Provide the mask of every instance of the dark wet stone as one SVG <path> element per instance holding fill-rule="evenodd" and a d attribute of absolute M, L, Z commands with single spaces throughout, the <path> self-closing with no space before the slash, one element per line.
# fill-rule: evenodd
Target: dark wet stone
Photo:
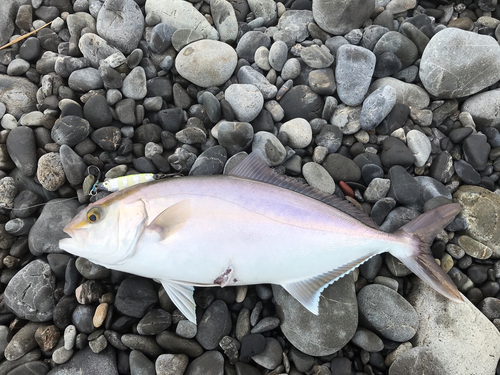
<path fill-rule="evenodd" d="M 463 160 L 458 160 L 453 163 L 454 169 L 456 173 L 465 184 L 476 185 L 481 182 L 481 176 L 470 164 Z"/>
<path fill-rule="evenodd" d="M 206 309 L 201 320 L 198 324 L 198 331 L 195 339 L 207 350 L 211 350 L 216 348 L 222 338 L 230 333 L 231 327 L 231 320 L 227 306 L 222 300 L 216 300 Z"/>
<path fill-rule="evenodd" d="M 224 359 L 221 353 L 214 351 L 209 351 L 204 353 L 199 357 L 192 361 L 188 366 L 184 374 L 187 375 L 221 375 L 224 371 Z"/>
<path fill-rule="evenodd" d="M 183 110 L 180 108 L 172 108 L 159 111 L 158 114 L 159 123 L 164 130 L 174 133 L 180 130 L 183 119 Z"/>
<path fill-rule="evenodd" d="M 259 47 L 263 46 L 269 48 L 271 44 L 270 37 L 260 31 L 249 31 L 242 36 L 238 43 L 236 47 L 236 52 L 239 58 L 242 58 L 253 64 L 254 58 L 255 52 Z"/>
<path fill-rule="evenodd" d="M 361 172 L 359 168 L 354 161 L 340 154 L 331 154 L 326 157 L 323 166 L 333 178 L 335 182 L 346 181 L 350 181 L 354 182 L 358 181 L 361 177 Z"/>
<path fill-rule="evenodd" d="M 54 323 L 59 329 L 64 330 L 68 325 L 72 324 L 71 319 L 72 313 L 75 308 L 78 304 L 77 299 L 73 296 L 63 296 L 57 303 L 54 309 L 53 314 L 53 319 Z"/>
<path fill-rule="evenodd" d="M 407 168 L 413 164 L 414 158 L 412 153 L 404 143 L 400 140 L 396 138 L 392 137 L 387 137 L 383 143 L 383 150 L 381 156 L 381 161 L 385 167 L 390 168 L 397 165 Z"/>
<path fill-rule="evenodd" d="M 253 139 L 254 131 L 253 127 L 249 123 L 243 122 L 235 122 L 223 121 L 218 124 L 217 130 L 218 134 L 218 140 L 221 146 L 222 146 L 227 150 L 229 157 L 239 152 L 245 150 L 249 146 Z"/>
<path fill-rule="evenodd" d="M 75 116 L 71 115 L 62 118 L 55 122 L 54 126 L 51 131 L 52 138 L 57 144 L 61 145 L 65 144 L 71 147 L 74 146 L 85 139 L 89 135 L 90 131 L 90 125 L 88 121 L 80 117 Z"/>
<path fill-rule="evenodd" d="M 407 206 L 411 206 L 417 202 L 420 196 L 419 191 L 419 186 L 413 176 L 410 175 L 406 170 L 406 169 L 398 165 L 392 167 L 389 171 L 389 177 L 391 181 L 391 185 L 388 194 L 388 196 L 393 198 L 399 203 Z"/>
<path fill-rule="evenodd" d="M 488 156 L 492 147 L 487 143 L 487 137 L 483 134 L 472 134 L 464 140 L 463 145 L 463 150 L 465 161 L 467 161 L 472 167 L 478 171 L 483 171 L 486 167 L 488 160 Z"/>
<path fill-rule="evenodd" d="M 172 35 L 175 33 L 175 29 L 167 23 L 163 22 L 153 27 L 151 34 L 151 38 L 148 45 L 151 50 L 155 53 L 160 54 L 164 52 L 171 44 Z"/>
<path fill-rule="evenodd" d="M 65 200 L 57 199 L 49 202 L 44 206 L 41 214 L 37 221 L 29 233 L 29 244 L 30 250 L 34 255 L 39 256 L 45 253 L 49 253 L 60 252 L 59 245 L 59 240 L 67 236 L 62 230 L 67 223 L 74 217 L 79 203 L 74 200 Z"/>
<path fill-rule="evenodd" d="M 303 118 L 309 121 L 315 118 L 321 117 L 321 113 L 324 105 L 320 96 L 311 90 L 308 86 L 302 85 L 298 85 L 291 88 L 289 92 L 280 100 L 280 104 L 285 112 L 284 122 L 285 121 L 295 118 Z"/>
<path fill-rule="evenodd" d="M 443 183 L 448 183 L 451 179 L 454 173 L 454 165 L 452 157 L 447 151 L 442 151 L 435 157 L 432 163 L 429 171 L 429 175 L 433 178 Z"/>
<path fill-rule="evenodd" d="M 85 104 L 83 109 L 83 113 L 85 118 L 89 123 L 92 128 L 96 129 L 110 125 L 112 121 L 112 115 L 111 110 L 109 106 L 105 97 L 101 95 L 92 95 L 89 99 Z"/>
<path fill-rule="evenodd" d="M 156 336 L 157 343 L 166 350 L 170 352 L 177 353 L 185 354 L 188 356 L 193 358 L 198 357 L 204 352 L 202 347 L 194 340 L 180 337 L 174 333 L 169 331 L 163 331 Z"/>
<path fill-rule="evenodd" d="M 20 126 L 11 130 L 8 135 L 6 145 L 7 143 L 7 150 L 12 160 L 23 174 L 26 176 L 33 176 L 36 172 L 37 166 L 37 162 L 35 138 L 33 130 L 31 128 L 24 126 Z"/>
<path fill-rule="evenodd" d="M 137 326 L 137 330 L 139 334 L 144 335 L 155 335 L 167 329 L 171 324 L 171 314 L 161 309 L 153 309 L 148 312 L 139 322 Z"/>
<path fill-rule="evenodd" d="M 76 327 L 78 331 L 87 334 L 89 334 L 93 332 L 95 328 L 93 324 L 93 318 L 95 313 L 96 307 L 91 305 L 82 305 L 78 304 L 73 311 L 71 316 L 71 320 L 72 324 Z"/>
<path fill-rule="evenodd" d="M 85 177 L 85 173 L 87 166 L 81 157 L 74 152 L 70 147 L 66 145 L 62 145 L 59 151 L 60 153 L 61 161 L 66 178 L 69 183 L 75 185 L 82 183 Z"/>
<path fill-rule="evenodd" d="M 150 357 L 155 358 L 162 354 L 163 351 L 154 338 L 150 336 L 145 336 L 134 334 L 128 334 L 128 333 L 121 336 L 121 340 L 124 345 L 133 350 L 138 350 Z"/>
<path fill-rule="evenodd" d="M 145 315 L 146 311 L 151 308 L 154 304 L 158 302 L 158 295 L 150 281 L 143 278 L 133 276 L 127 278 L 121 283 L 116 295 L 115 304 L 116 309 L 124 314 L 132 317 L 141 318 Z"/>
<path fill-rule="evenodd" d="M 199 155 L 190 170 L 189 175 L 209 175 L 222 174 L 223 169 L 225 163 L 227 159 L 227 153 L 225 148 L 221 145 L 217 145 L 208 149 Z"/>
<path fill-rule="evenodd" d="M 113 151 L 117 150 L 120 144 L 121 140 L 121 133 L 120 129 L 114 126 L 106 126 L 100 128 L 96 130 L 92 133 L 91 138 L 99 147 L 105 151 Z"/>
<path fill-rule="evenodd" d="M 261 334 L 250 334 L 245 336 L 241 340 L 241 344 L 240 355 L 243 357 L 251 357 L 260 354 L 265 349 L 266 345 L 266 338 Z"/>
<path fill-rule="evenodd" d="M 319 134 L 316 136 L 315 141 L 318 146 L 326 147 L 328 149 L 328 153 L 331 154 L 335 153 L 340 147 L 342 142 L 343 135 L 340 129 L 336 126 L 331 125 L 327 124 L 327 125 L 323 126 Z"/>
<path fill-rule="evenodd" d="M 392 109 L 380 125 L 376 127 L 377 134 L 384 135 L 389 135 L 395 130 L 400 128 L 404 125 L 410 114 L 410 109 L 407 105 L 396 103 Z"/>
<path fill-rule="evenodd" d="M 96 279 L 97 280 L 107 278 L 110 274 L 110 270 L 102 266 L 95 264 L 84 258 L 80 257 L 76 261 L 76 267 L 80 274 L 87 279 L 92 280 Z"/>

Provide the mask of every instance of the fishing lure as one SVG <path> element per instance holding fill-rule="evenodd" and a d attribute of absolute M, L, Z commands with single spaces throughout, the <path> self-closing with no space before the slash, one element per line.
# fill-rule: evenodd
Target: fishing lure
<path fill-rule="evenodd" d="M 141 174 L 136 174 L 118 177 L 100 182 L 97 180 L 94 184 L 90 192 L 90 195 L 95 195 L 98 191 L 115 192 L 131 186 L 152 181 L 162 179 L 168 177 L 181 176 L 180 173 L 164 174 L 143 173 Z"/>

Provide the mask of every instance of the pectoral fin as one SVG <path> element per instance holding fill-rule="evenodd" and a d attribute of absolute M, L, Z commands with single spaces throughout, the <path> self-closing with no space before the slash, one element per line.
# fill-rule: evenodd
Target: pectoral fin
<path fill-rule="evenodd" d="M 160 241 L 165 239 L 179 230 L 184 226 L 191 216 L 191 199 L 185 199 L 169 207 L 160 213 L 144 230 L 151 232 L 156 232 Z"/>
<path fill-rule="evenodd" d="M 314 277 L 287 284 L 280 285 L 306 308 L 315 315 L 319 315 L 319 300 L 321 293 L 326 287 L 345 275 L 372 257 L 374 253 L 353 261 L 331 271 Z"/>
<path fill-rule="evenodd" d="M 161 281 L 164 288 L 170 298 L 175 305 L 188 320 L 196 324 L 196 305 L 193 297 L 194 289 L 192 285 L 178 283 L 170 281 Z"/>

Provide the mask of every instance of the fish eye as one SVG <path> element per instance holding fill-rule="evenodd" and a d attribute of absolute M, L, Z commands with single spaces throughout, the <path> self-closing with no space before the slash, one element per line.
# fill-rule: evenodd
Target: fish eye
<path fill-rule="evenodd" d="M 98 222 L 101 217 L 102 213 L 102 210 L 98 207 L 94 207 L 87 212 L 87 221 L 90 223 L 94 223 Z"/>

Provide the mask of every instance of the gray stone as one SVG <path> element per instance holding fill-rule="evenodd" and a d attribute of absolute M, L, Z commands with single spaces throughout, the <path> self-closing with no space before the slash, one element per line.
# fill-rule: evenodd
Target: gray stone
<path fill-rule="evenodd" d="M 390 188 L 391 183 L 390 179 L 374 178 L 369 184 L 363 195 L 364 199 L 369 203 L 374 203 L 386 196 Z"/>
<path fill-rule="evenodd" d="M 283 31 L 294 42 L 302 42 L 309 36 L 309 32 L 307 28 L 308 24 L 314 21 L 313 17 L 313 13 L 309 10 L 288 10 L 283 13 L 279 19 L 278 24 L 278 29 Z"/>
<path fill-rule="evenodd" d="M 222 375 L 224 372 L 224 359 L 221 353 L 217 351 L 207 351 L 197 358 L 192 361 L 189 365 L 184 373 L 186 375 Z"/>
<path fill-rule="evenodd" d="M 37 165 L 37 160 L 35 138 L 33 130 L 31 128 L 24 126 L 13 128 L 8 135 L 6 145 L 7 143 L 7 150 L 12 160 L 25 176 L 32 176 L 36 173 Z"/>
<path fill-rule="evenodd" d="M 242 58 L 246 60 L 251 63 L 253 63 L 256 50 L 262 46 L 269 48 L 271 44 L 271 40 L 267 35 L 260 31 L 248 31 L 240 38 L 236 47 L 236 52 L 239 58 Z"/>
<path fill-rule="evenodd" d="M 264 99 L 262 94 L 256 86 L 249 84 L 232 84 L 225 90 L 225 97 L 231 106 L 237 119 L 242 122 L 249 122 L 255 119 L 261 111 L 263 107 Z"/>
<path fill-rule="evenodd" d="M 308 83 L 311 89 L 318 94 L 323 95 L 333 95 L 336 89 L 336 84 L 335 79 L 332 68 L 328 68 L 326 69 L 321 69 L 313 70 L 309 73 L 308 78 Z"/>
<path fill-rule="evenodd" d="M 210 0 L 210 6 L 211 14 L 214 21 L 214 25 L 219 33 L 220 41 L 230 44 L 236 41 L 238 33 L 238 21 L 236 17 L 235 11 L 231 3 L 225 0 Z"/>
<path fill-rule="evenodd" d="M 360 315 L 360 322 L 368 328 L 376 331 L 386 338 L 394 341 L 401 342 L 407 341 L 412 338 L 415 334 L 419 325 L 419 320 L 415 310 L 403 297 L 393 290 L 383 285 L 377 284 L 370 284 L 361 289 L 357 296 Z"/>
<path fill-rule="evenodd" d="M 394 106 L 397 98 L 396 91 L 392 86 L 384 85 L 372 92 L 363 102 L 359 122 L 362 129 L 367 131 L 373 129 L 382 122 L 384 118 L 388 115 Z"/>
<path fill-rule="evenodd" d="M 85 173 L 87 166 L 81 157 L 73 151 L 70 147 L 66 145 L 62 145 L 60 149 L 60 157 L 63 169 L 67 180 L 70 184 L 75 185 L 82 183 L 85 177 Z"/>
<path fill-rule="evenodd" d="M 24 77 L 12 77 L 5 75 L 0 75 L 0 102 L 4 103 L 6 109 L 6 113 L 12 115 L 18 119 L 24 114 L 36 110 L 36 102 L 37 86 Z"/>
<path fill-rule="evenodd" d="M 29 233 L 28 242 L 30 250 L 35 256 L 39 256 L 45 253 L 58 253 L 62 252 L 59 247 L 59 240 L 67 236 L 63 231 L 66 224 L 75 216 L 77 208 L 80 204 L 75 200 L 56 199 L 49 202 L 44 206 L 41 214 Z"/>
<path fill-rule="evenodd" d="M 378 56 L 379 56 L 387 52 L 393 52 L 401 62 L 403 68 L 410 66 L 418 57 L 418 50 L 415 44 L 408 38 L 399 32 L 391 31 L 383 34 L 376 44 L 372 52 Z"/>
<path fill-rule="evenodd" d="M 407 133 L 407 143 L 408 147 L 412 152 L 414 156 L 415 160 L 414 162 L 415 166 L 420 167 L 424 166 L 431 153 L 431 143 L 427 136 L 421 132 L 417 130 L 412 130 Z"/>
<path fill-rule="evenodd" d="M 154 53 L 161 54 L 167 50 L 167 48 L 171 46 L 171 42 L 173 34 L 176 30 L 170 25 L 166 23 L 159 23 L 152 28 L 150 40 L 148 44 L 149 47 Z"/>
<path fill-rule="evenodd" d="M 29 62 L 21 58 L 17 58 L 10 62 L 7 68 L 7 74 L 10 76 L 17 76 L 21 75 L 25 73 L 29 70 L 30 66 Z"/>
<path fill-rule="evenodd" d="M 192 166 L 189 172 L 189 175 L 209 175 L 222 174 L 225 163 L 227 159 L 227 153 L 225 148 L 220 145 L 215 146 L 211 147 L 200 154 Z"/>
<path fill-rule="evenodd" d="M 248 0 L 248 4 L 251 10 L 254 14 L 256 18 L 262 18 L 264 23 L 267 24 L 277 19 L 277 10 L 276 3 L 272 0 Z"/>
<path fill-rule="evenodd" d="M 277 92 L 277 87 L 269 82 L 263 75 L 251 67 L 249 66 L 244 66 L 239 69 L 237 74 L 238 82 L 241 84 L 251 84 L 255 86 L 260 90 L 262 94 L 264 99 L 270 99 L 275 97 Z"/>
<path fill-rule="evenodd" d="M 217 30 L 213 28 L 207 20 L 191 3 L 182 1 L 170 0 L 147 0 L 145 6 L 146 15 L 153 13 L 159 16 L 161 21 L 167 23 L 177 30 L 182 29 L 189 29 L 194 30 L 202 34 L 204 38 L 214 39 L 214 40 L 218 39 L 218 34 Z"/>
<path fill-rule="evenodd" d="M 279 133 L 283 132 L 287 134 L 288 138 L 288 145 L 293 148 L 305 148 L 311 143 L 312 139 L 312 131 L 311 126 L 308 121 L 302 118 L 295 118 L 288 121 L 281 125 Z"/>
<path fill-rule="evenodd" d="M 337 127 L 344 134 L 348 135 L 357 133 L 361 128 L 360 122 L 360 118 L 362 107 L 360 106 L 352 107 L 341 104 L 336 107 L 330 121 L 332 125 Z"/>
<path fill-rule="evenodd" d="M 276 313 L 281 322 L 281 330 L 290 342 L 303 353 L 314 356 L 324 356 L 332 354 L 341 348 L 350 341 L 356 331 L 358 311 L 352 275 L 347 275 L 326 288 L 322 293 L 322 297 L 319 301 L 319 315 L 317 316 L 311 313 L 281 287 L 276 285 L 272 285 L 276 308 Z"/>
<path fill-rule="evenodd" d="M 352 339 L 352 342 L 359 347 L 369 352 L 378 352 L 384 349 L 384 344 L 382 340 L 373 332 L 361 327 L 360 326 Z"/>
<path fill-rule="evenodd" d="M 255 133 L 252 144 L 252 150 L 260 149 L 266 158 L 270 166 L 276 166 L 281 164 L 285 159 L 287 154 L 285 148 L 278 139 L 278 138 L 271 133 L 263 131 Z"/>
<path fill-rule="evenodd" d="M 103 4 L 98 14 L 96 26 L 98 34 L 125 54 L 128 54 L 136 48 L 141 38 L 144 27 L 144 18 L 138 4 L 132 0 L 106 0 Z"/>
<path fill-rule="evenodd" d="M 281 71 L 283 67 L 287 60 L 288 47 L 285 42 L 281 41 L 275 41 L 271 46 L 269 50 L 269 58 L 268 56 L 270 66 L 277 71 Z"/>
<path fill-rule="evenodd" d="M 413 345 L 419 347 L 427 349 L 436 357 L 445 364 L 446 374 L 469 375 L 494 374 L 500 355 L 500 334 L 493 324 L 470 302 L 464 297 L 464 303 L 452 302 L 436 292 L 415 276 L 412 280 L 412 290 L 408 296 L 408 300 L 417 312 L 420 322 L 418 331 L 412 340 Z M 419 368 L 426 368 L 426 364 L 421 362 Z M 462 345 L 467 341 L 469 345 Z M 460 315 L 459 321 L 455 318 Z"/>
<path fill-rule="evenodd" d="M 8 42 L 14 31 L 15 27 L 14 21 L 16 18 L 17 13 L 19 8 L 24 5 L 31 5 L 31 1 L 27 0 L 14 0 L 12 1 L 7 1 L 4 3 L 2 3 L 2 12 L 0 12 L 0 46 L 2 46 Z"/>
<path fill-rule="evenodd" d="M 302 173 L 308 184 L 328 194 L 333 194 L 335 190 L 335 183 L 333 179 L 323 166 L 317 163 L 313 162 L 309 162 L 304 164 L 302 168 Z"/>
<path fill-rule="evenodd" d="M 396 91 L 396 102 L 399 103 L 404 104 L 413 108 L 420 109 L 426 108 L 429 104 L 430 98 L 427 92 L 421 87 L 410 83 L 406 83 L 391 77 L 385 77 L 376 80 L 372 83 L 369 89 L 370 93 L 383 86 L 386 85 L 393 87 Z"/>
<path fill-rule="evenodd" d="M 100 72 L 96 69 L 91 67 L 87 67 L 82 69 L 76 70 L 71 73 L 68 79 L 68 86 L 73 90 L 80 92 L 87 92 L 91 90 L 95 90 L 103 88 L 104 84 Z"/>
<path fill-rule="evenodd" d="M 201 40 L 190 44 L 182 49 L 177 56 L 175 66 L 179 74 L 184 78 L 199 86 L 205 87 L 222 85 L 230 78 L 236 68 L 237 60 L 236 52 L 228 44 L 211 40 Z"/>
<path fill-rule="evenodd" d="M 118 375 L 115 350 L 112 347 L 108 346 L 105 350 L 97 354 L 91 351 L 90 347 L 86 347 L 78 352 L 67 362 L 54 368 L 46 374 L 48 375 L 65 375 L 78 373 L 78 375 L 92 375 L 100 373 L 108 375 Z"/>
<path fill-rule="evenodd" d="M 283 356 L 283 350 L 278 340 L 272 337 L 268 337 L 266 340 L 266 345 L 263 352 L 251 357 L 259 365 L 269 370 L 273 370 L 281 364 Z"/>
<path fill-rule="evenodd" d="M 147 92 L 146 79 L 146 75 L 142 67 L 138 66 L 133 69 L 125 78 L 123 81 L 122 89 L 121 90 L 124 96 L 124 97 L 136 100 L 140 100 L 146 97 Z"/>
<path fill-rule="evenodd" d="M 81 31 L 85 28 L 91 32 L 89 33 L 96 33 L 96 20 L 89 13 L 81 11 L 83 12 L 78 12 L 71 14 L 67 16 L 66 22 L 70 35 L 80 39 Z"/>
<path fill-rule="evenodd" d="M 425 373 L 434 374 L 451 374 L 446 365 L 439 356 L 436 356 L 432 351 L 425 347 L 415 347 L 398 354 L 390 367 L 389 374 L 392 375 L 413 375 Z M 392 352 L 391 354 L 396 352 L 399 348 Z"/>
<path fill-rule="evenodd" d="M 325 46 L 312 45 L 312 46 L 302 48 L 300 52 L 300 56 L 305 64 L 313 68 L 317 69 L 321 69 L 329 67 L 333 64 L 334 56 L 330 53 L 329 49 Z"/>
<path fill-rule="evenodd" d="M 183 354 L 162 354 L 156 359 L 155 365 L 156 371 L 158 375 L 183 375 L 189 363 L 189 359 L 187 355 Z"/>
<path fill-rule="evenodd" d="M 376 60 L 374 53 L 362 47 L 347 44 L 339 47 L 337 51 L 337 60 L 335 72 L 335 76 L 337 84 L 337 93 L 341 101 L 348 105 L 356 106 L 361 104 L 370 86 L 372 76 L 374 71 Z"/>
<path fill-rule="evenodd" d="M 107 41 L 96 34 L 91 33 L 87 33 L 82 35 L 78 43 L 79 48 L 84 57 L 88 59 L 92 67 L 98 68 L 101 60 L 103 60 L 116 53 L 121 54 L 125 60 L 125 58 L 119 49 L 110 45 Z"/>
<path fill-rule="evenodd" d="M 453 201 L 462 204 L 462 209 L 458 216 L 467 220 L 468 226 L 464 233 L 484 245 L 488 246 L 493 251 L 492 258 L 500 258 L 500 227 L 498 219 L 500 212 L 500 198 L 497 194 L 493 193 L 488 190 L 481 187 L 464 185 L 459 188 L 457 192 L 453 195 Z"/>
<path fill-rule="evenodd" d="M 300 75 L 301 69 L 300 61 L 299 60 L 295 58 L 290 58 L 292 59 L 289 59 L 284 63 L 283 68 L 281 72 L 281 76 L 283 80 L 288 81 L 286 80 L 292 79 L 292 80 L 296 78 Z"/>
<path fill-rule="evenodd" d="M 190 43 L 204 39 L 203 35 L 195 30 L 191 29 L 177 29 L 172 36 L 172 45 L 176 51 L 179 51 Z"/>
<path fill-rule="evenodd" d="M 33 322 L 43 322 L 51 320 L 55 304 L 53 295 L 55 287 L 55 277 L 52 273 L 49 264 L 40 260 L 34 260 L 16 273 L 7 286 L 4 293 L 4 301 L 8 308 L 12 310 L 19 318 L 29 320 Z"/>
<path fill-rule="evenodd" d="M 312 10 L 315 21 L 320 28 L 329 33 L 335 35 L 343 35 L 348 32 L 361 26 L 367 21 L 372 14 L 375 8 L 375 0 L 367 0 L 369 1 L 358 0 L 352 1 L 338 0 L 331 1 L 319 0 L 313 2 Z"/>
<path fill-rule="evenodd" d="M 491 85 L 500 79 L 500 68 L 497 63 L 500 58 L 500 47 L 494 38 L 476 33 L 462 30 L 457 28 L 448 28 L 437 33 L 429 42 L 421 58 L 419 76 L 424 86 L 430 94 L 439 98 L 457 98 L 474 94 Z"/>
<path fill-rule="evenodd" d="M 254 132 L 252 125 L 245 122 L 237 122 L 221 121 L 217 126 L 217 137 L 219 144 L 227 150 L 229 156 L 232 156 L 244 150 L 252 143 Z"/>
<path fill-rule="evenodd" d="M 498 115 L 498 111 L 500 108 L 500 89 L 497 89 L 488 91 L 477 94 L 470 97 L 462 104 L 462 111 L 469 112 L 478 128 L 480 129 L 484 127 L 495 127 L 500 125 L 500 118 Z"/>
<path fill-rule="evenodd" d="M 198 331 L 197 329 L 196 339 L 204 349 L 208 350 L 212 350 L 218 347 L 219 342 L 222 338 L 230 333 L 231 329 L 231 318 L 226 304 L 221 300 L 216 300 L 206 309 L 198 325 Z"/>

